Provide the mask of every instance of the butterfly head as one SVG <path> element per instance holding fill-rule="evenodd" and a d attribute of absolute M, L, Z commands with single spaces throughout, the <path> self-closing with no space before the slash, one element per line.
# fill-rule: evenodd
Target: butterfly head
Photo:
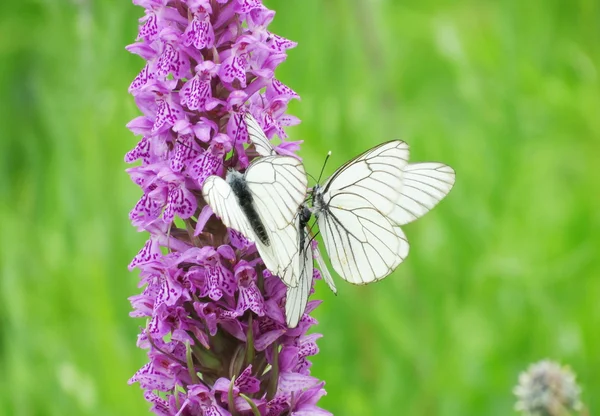
<path fill-rule="evenodd" d="M 307 205 L 304 204 L 300 206 L 299 211 L 299 218 L 300 228 L 303 228 L 309 222 L 312 215 L 312 213 L 310 209 Z"/>
<path fill-rule="evenodd" d="M 243 174 L 236 170 L 232 168 L 229 168 L 226 175 L 226 181 L 231 184 L 232 182 L 236 182 L 242 180 L 243 180 L 244 176 Z"/>

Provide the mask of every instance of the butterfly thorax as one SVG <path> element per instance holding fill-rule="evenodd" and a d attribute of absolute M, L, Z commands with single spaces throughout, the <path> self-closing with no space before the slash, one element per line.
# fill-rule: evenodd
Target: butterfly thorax
<path fill-rule="evenodd" d="M 229 170 L 226 177 L 226 180 L 232 189 L 235 195 L 239 205 L 256 235 L 264 245 L 269 246 L 270 242 L 264 225 L 256 210 L 254 199 L 243 174 L 234 170 Z"/>
<path fill-rule="evenodd" d="M 325 210 L 327 204 L 325 203 L 321 186 L 317 183 L 312 190 L 312 203 L 313 211 L 317 216 Z"/>

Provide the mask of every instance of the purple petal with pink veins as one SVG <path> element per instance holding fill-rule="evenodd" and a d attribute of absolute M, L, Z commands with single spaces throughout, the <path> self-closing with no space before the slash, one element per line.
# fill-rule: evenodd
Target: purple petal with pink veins
<path fill-rule="evenodd" d="M 295 371 L 300 374 L 306 375 L 310 375 L 310 371 L 309 370 L 312 365 L 306 358 L 303 358 L 299 359 L 299 361 L 297 367 L 296 365 Z"/>
<path fill-rule="evenodd" d="M 151 196 L 145 193 L 140 199 L 131 212 L 129 213 L 129 217 L 132 222 L 134 226 L 141 226 L 149 223 L 153 221 L 160 216 L 160 213 L 162 209 L 162 204 L 155 200 L 151 198 Z"/>
<path fill-rule="evenodd" d="M 212 406 L 205 409 L 203 414 L 207 416 L 231 416 L 231 413 L 227 411 L 221 407 L 214 405 L 216 406 Z"/>
<path fill-rule="evenodd" d="M 222 328 L 228 333 L 242 342 L 247 342 L 246 336 L 245 329 L 238 320 L 233 319 L 231 320 L 222 321 L 221 324 Z"/>
<path fill-rule="evenodd" d="M 144 399 L 153 404 L 150 410 L 152 412 L 159 416 L 172 416 L 173 414 L 168 405 L 167 401 L 161 398 L 155 394 L 150 391 L 146 391 L 144 394 Z"/>
<path fill-rule="evenodd" d="M 150 42 L 156 38 L 158 33 L 158 27 L 157 18 L 156 14 L 152 11 L 146 10 L 146 15 L 139 20 L 144 23 L 139 29 L 138 36 L 136 40 L 144 39 L 146 42 Z"/>
<path fill-rule="evenodd" d="M 178 119 L 183 118 L 183 111 L 179 105 L 173 103 L 170 99 L 170 97 L 166 99 L 162 97 L 156 100 L 158 105 L 156 117 L 155 122 L 152 129 L 152 132 L 157 132 L 164 128 L 168 128 L 174 125 Z"/>
<path fill-rule="evenodd" d="M 296 47 L 297 43 L 277 35 L 269 33 L 267 43 L 271 49 L 275 51 L 282 52 L 288 49 Z"/>
<path fill-rule="evenodd" d="M 289 409 L 289 405 L 287 403 L 287 398 L 284 396 L 278 396 L 272 400 L 267 403 L 266 407 L 267 411 L 265 416 L 278 416 L 283 415 L 285 411 Z"/>
<path fill-rule="evenodd" d="M 188 331 L 193 333 L 194 334 L 196 338 L 204 348 L 209 349 L 210 347 L 210 341 L 208 336 L 206 333 L 206 328 L 197 321 L 195 321 L 195 325 L 188 329 Z"/>
<path fill-rule="evenodd" d="M 271 84 L 267 87 L 266 92 L 266 98 L 270 101 L 274 99 L 282 98 L 291 99 L 300 99 L 299 95 L 289 87 L 284 84 L 280 81 L 274 78 Z"/>
<path fill-rule="evenodd" d="M 325 390 L 323 388 L 325 382 L 321 382 L 311 387 L 304 389 L 292 398 L 292 405 L 291 414 L 306 416 L 331 416 L 331 413 L 317 407 L 316 404 L 322 396 L 326 394 Z"/>
<path fill-rule="evenodd" d="M 138 91 L 134 96 L 134 100 L 142 113 L 145 117 L 149 118 L 154 119 L 157 111 L 158 107 L 156 100 L 156 94 L 149 92 L 146 89 Z"/>
<path fill-rule="evenodd" d="M 242 251 L 245 250 L 252 245 L 252 244 L 247 238 L 237 231 L 233 229 L 228 229 L 229 240 L 233 246 L 237 249 Z"/>
<path fill-rule="evenodd" d="M 148 390 L 168 391 L 173 388 L 175 384 L 173 379 L 170 376 L 168 369 L 168 361 L 156 359 L 151 362 L 146 364 L 139 370 L 134 375 L 128 382 L 128 384 L 132 384 L 135 382 L 139 382 L 141 387 Z"/>
<path fill-rule="evenodd" d="M 275 16 L 275 12 L 261 5 L 260 7 L 255 8 L 251 11 L 247 17 L 250 28 L 260 27 L 264 28 L 268 26 L 271 22 Z"/>
<path fill-rule="evenodd" d="M 153 125 L 153 121 L 149 118 L 145 116 L 138 116 L 128 123 L 127 123 L 126 127 L 133 133 L 137 135 L 145 135 L 150 132 Z"/>
<path fill-rule="evenodd" d="M 147 328 L 149 334 L 151 338 L 161 338 L 165 335 L 170 332 L 171 328 L 165 318 L 168 318 L 168 311 L 166 306 L 162 303 L 155 303 L 152 317 L 148 323 Z"/>
<path fill-rule="evenodd" d="M 235 293 L 236 287 L 237 289 L 236 281 L 232 272 L 219 263 L 217 267 L 219 268 L 219 284 L 222 289 L 227 295 L 231 296 Z"/>
<path fill-rule="evenodd" d="M 247 168 L 249 164 L 249 160 L 248 157 L 245 152 L 244 146 L 242 141 L 239 141 L 235 142 L 235 149 L 238 155 L 238 161 L 239 169 L 242 170 Z"/>
<path fill-rule="evenodd" d="M 248 13 L 254 9 L 259 7 L 262 6 L 261 1 L 259 0 L 237 0 L 237 4 L 234 8 L 234 10 L 238 13 Z"/>
<path fill-rule="evenodd" d="M 249 403 L 242 397 L 239 396 L 234 398 L 234 405 L 236 409 L 244 414 L 252 414 L 253 407 L 251 407 Z M 266 404 L 266 400 L 262 399 L 252 398 L 253 405 L 259 409 L 263 408 Z"/>
<path fill-rule="evenodd" d="M 138 143 L 135 148 L 126 154 L 125 159 L 125 163 L 132 163 L 138 160 L 138 159 L 142 159 L 143 164 L 150 164 L 150 142 L 145 135 Z"/>
<path fill-rule="evenodd" d="M 128 92 L 133 93 L 139 90 L 146 85 L 147 85 L 150 80 L 154 80 L 155 76 L 153 72 L 150 72 L 149 63 L 147 63 L 142 70 L 131 83 L 128 89 Z"/>
<path fill-rule="evenodd" d="M 212 99 L 212 94 L 210 80 L 202 80 L 198 74 L 185 83 L 180 92 L 181 100 L 181 104 L 186 106 L 191 110 L 203 110 L 207 100 Z"/>
<path fill-rule="evenodd" d="M 130 313 L 130 316 L 135 317 L 146 317 L 151 316 L 153 308 L 154 298 L 146 295 L 136 295 L 128 298 L 131 304 L 134 311 Z"/>
<path fill-rule="evenodd" d="M 295 373 L 291 372 L 281 372 L 279 378 L 278 389 L 283 392 L 295 392 L 315 386 L 319 381 L 319 380 L 314 377 Z"/>
<path fill-rule="evenodd" d="M 235 113 L 240 112 L 243 116 L 245 109 L 239 107 L 243 107 L 248 98 L 248 94 L 243 90 L 235 90 L 230 93 L 227 99 L 227 108 L 229 112 L 233 112 Z"/>
<path fill-rule="evenodd" d="M 151 261 L 157 260 L 162 253 L 161 252 L 158 243 L 153 239 L 149 239 L 144 246 L 138 253 L 134 258 L 128 266 L 128 270 L 133 270 L 136 266 L 147 263 Z"/>
<path fill-rule="evenodd" d="M 320 351 L 316 343 L 316 339 L 320 338 L 323 335 L 319 334 L 312 334 L 310 335 L 303 338 L 305 338 L 300 344 L 300 348 L 298 353 L 299 357 L 305 358 L 304 357 L 316 355 Z"/>
<path fill-rule="evenodd" d="M 284 129 L 282 127 L 278 122 L 276 122 L 273 125 L 274 130 L 275 128 L 275 134 L 276 134 L 282 139 L 286 139 L 288 136 Z"/>
<path fill-rule="evenodd" d="M 271 130 L 276 129 L 276 125 L 275 121 L 272 116 L 269 112 L 265 112 L 264 114 L 263 112 L 262 122 L 261 124 L 263 128 L 263 130 L 267 136 L 268 137 L 272 136 L 273 132 L 274 131 Z"/>
<path fill-rule="evenodd" d="M 212 48 L 214 44 L 215 38 L 213 28 L 210 22 L 209 16 L 204 13 L 197 13 L 192 21 L 185 30 L 183 37 L 185 46 L 193 45 L 196 49 Z"/>
<path fill-rule="evenodd" d="M 284 156 L 291 156 L 296 158 L 302 160 L 297 154 L 300 148 L 300 144 L 304 141 L 291 141 L 289 142 L 282 142 L 278 145 L 275 148 L 278 154 Z"/>
<path fill-rule="evenodd" d="M 201 291 L 201 296 L 203 297 L 207 296 L 214 301 L 217 301 L 222 298 L 223 292 L 219 286 L 219 272 L 218 267 L 214 266 L 206 266 L 206 272 L 205 287 Z"/>
<path fill-rule="evenodd" d="M 282 348 L 279 354 L 279 368 L 280 372 L 287 372 L 292 371 L 296 366 L 298 362 L 298 348 L 294 346 L 287 345 Z"/>
<path fill-rule="evenodd" d="M 228 261 L 233 264 L 236 260 L 236 256 L 235 252 L 231 246 L 227 245 L 221 245 L 217 248 L 217 252 L 220 256 L 222 260 L 224 260 Z M 254 274 L 251 276 L 255 276 L 255 272 L 253 270 Z"/>
<path fill-rule="evenodd" d="M 196 138 L 205 143 L 209 142 L 211 139 L 211 135 L 212 131 L 218 130 L 218 126 L 212 121 L 202 117 L 199 122 L 192 126 L 192 130 Z"/>
<path fill-rule="evenodd" d="M 222 81 L 228 83 L 232 83 L 235 79 L 239 80 L 242 87 L 244 88 L 246 85 L 246 74 L 245 70 L 247 63 L 245 54 L 238 56 L 233 54 L 225 60 L 221 65 L 218 75 Z"/>
<path fill-rule="evenodd" d="M 157 297 L 157 303 L 164 303 L 168 306 L 172 306 L 176 304 L 183 291 L 182 287 L 173 283 L 170 278 L 167 277 L 163 279 L 163 284 L 161 288 Z"/>
<path fill-rule="evenodd" d="M 259 290 L 253 282 L 247 287 L 240 285 L 239 290 L 238 302 L 236 308 L 237 312 L 241 315 L 248 309 L 252 310 L 256 315 L 261 316 L 265 316 L 264 302 L 261 294 Z"/>
<path fill-rule="evenodd" d="M 284 115 L 286 114 L 279 116 L 277 119 L 277 123 L 282 126 L 292 126 L 300 124 L 300 119 L 294 116 L 290 115 Z"/>
<path fill-rule="evenodd" d="M 194 308 L 200 317 L 203 318 L 208 328 L 210 336 L 214 336 L 217 332 L 217 326 L 218 322 L 217 315 L 218 310 L 211 304 L 206 304 L 202 305 L 195 302 Z"/>
<path fill-rule="evenodd" d="M 210 218 L 213 214 L 213 212 L 210 206 L 208 205 L 207 205 L 202 208 L 200 215 L 198 217 L 197 222 L 194 233 L 194 237 L 196 237 L 202 233 L 206 224 Z"/>
<path fill-rule="evenodd" d="M 260 388 L 260 383 L 258 379 L 252 376 L 252 365 L 249 365 L 237 378 L 234 383 L 239 389 L 241 393 L 248 394 L 252 394 L 258 392 Z"/>
<path fill-rule="evenodd" d="M 248 133 L 243 113 L 235 112 L 230 117 L 227 126 L 227 134 L 236 144 L 243 143 L 249 143 L 250 139 Z"/>
<path fill-rule="evenodd" d="M 163 52 L 157 62 L 156 73 L 158 77 L 165 77 L 171 73 L 176 79 L 180 79 L 188 75 L 190 70 L 190 66 L 189 59 L 171 44 L 167 43 L 164 48 Z"/>
<path fill-rule="evenodd" d="M 155 49 L 151 48 L 153 47 L 148 44 L 143 42 L 139 42 L 126 46 L 125 49 L 131 53 L 138 55 L 144 59 L 149 61 L 156 57 L 157 53 Z"/>
<path fill-rule="evenodd" d="M 222 166 L 222 159 L 215 156 L 209 151 L 205 151 L 191 164 L 190 169 L 190 176 L 195 179 L 200 186 L 203 184 L 208 177 L 217 173 Z"/>
<path fill-rule="evenodd" d="M 272 53 L 265 56 L 264 55 L 264 59 L 260 59 L 259 64 L 261 71 L 268 75 L 269 78 L 273 76 L 273 72 L 276 67 L 280 64 L 285 61 L 287 57 L 285 53 Z M 258 72 L 257 70 L 253 72 Z"/>
<path fill-rule="evenodd" d="M 178 146 L 174 157 L 171 159 L 170 164 L 171 169 L 175 172 L 181 172 L 183 169 L 185 165 L 184 164 L 184 160 L 186 156 L 187 150 L 185 150 L 184 146 Z"/>
<path fill-rule="evenodd" d="M 228 393 L 230 388 L 231 380 L 227 378 L 223 377 L 221 377 L 215 381 L 213 385 L 213 389 L 215 392 Z M 235 395 L 239 394 L 239 390 L 235 384 L 235 382 L 232 390 L 234 395 Z"/>
<path fill-rule="evenodd" d="M 194 143 L 192 134 L 184 134 L 179 136 L 177 140 L 177 145 L 175 155 L 171 160 L 170 165 L 171 169 L 175 172 L 181 172 L 185 166 L 186 166 L 196 157 L 199 152 L 198 150 L 194 149 Z"/>
<path fill-rule="evenodd" d="M 182 186 L 175 186 L 170 190 L 167 201 L 167 204 L 163 216 L 164 223 L 169 223 L 173 221 L 175 213 L 181 218 L 184 219 L 191 217 L 195 213 L 197 206 L 197 201 L 195 196 L 186 188 Z"/>
<path fill-rule="evenodd" d="M 171 338 L 172 341 L 177 341 L 185 344 L 186 342 L 190 344 L 190 345 L 194 345 L 195 344 L 195 340 L 194 339 L 187 331 L 189 331 L 193 328 L 191 327 L 183 329 L 176 329 L 172 331 Z M 198 332 L 200 331 L 195 331 Z"/>
<path fill-rule="evenodd" d="M 285 333 L 285 329 L 278 329 L 274 330 L 264 333 L 262 333 L 259 337 L 255 339 L 255 349 L 258 351 L 263 351 Z"/>
<path fill-rule="evenodd" d="M 187 16 L 182 16 L 178 8 L 172 7 L 164 7 L 168 3 L 173 3 L 168 0 L 160 0 L 162 4 L 161 10 L 162 12 L 162 19 L 167 22 L 171 22 L 179 24 L 178 26 L 187 24 L 188 21 Z M 168 26 L 173 26 L 172 24 Z"/>

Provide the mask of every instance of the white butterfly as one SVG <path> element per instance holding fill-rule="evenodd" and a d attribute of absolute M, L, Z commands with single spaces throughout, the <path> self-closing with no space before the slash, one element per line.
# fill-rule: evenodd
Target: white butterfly
<path fill-rule="evenodd" d="M 243 174 L 233 170 L 228 171 L 225 180 L 217 176 L 209 176 L 203 186 L 202 193 L 207 203 L 226 226 L 237 230 L 254 243 L 268 270 L 282 279 L 286 285 L 293 287 L 297 286 L 300 266 L 298 260 L 297 229 L 294 223 L 298 207 L 305 199 L 307 191 L 307 178 L 303 165 L 298 159 L 287 156 L 278 156 L 254 118 L 248 112 L 245 117 L 250 137 L 257 151 L 262 157 L 254 159 Z"/>
<path fill-rule="evenodd" d="M 226 181 L 218 177 L 210 177 L 202 190 L 206 200 L 226 226 L 236 229 L 256 244 L 266 266 L 273 274 L 279 275 L 288 286 L 286 298 L 286 319 L 288 327 L 293 328 L 298 324 L 306 307 L 313 280 L 313 259 L 316 259 L 324 279 L 332 290 L 336 292 L 335 284 L 317 248 L 313 250 L 312 238 L 306 226 L 314 213 L 333 267 L 340 276 L 351 283 L 365 284 L 385 278 L 407 257 L 409 246 L 407 240 L 399 226 L 415 220 L 433 208 L 452 188 L 455 178 L 454 171 L 448 166 L 438 163 L 408 164 L 408 145 L 401 141 L 391 141 L 372 148 L 343 165 L 322 186 L 316 185 L 312 190 L 312 209 L 303 204 L 307 185 L 306 174 L 300 162 L 293 158 L 278 156 L 255 119 L 248 113 L 245 118 L 249 135 L 258 153 L 263 157 L 254 160 L 243 175 L 237 172 L 229 172 Z"/>
<path fill-rule="evenodd" d="M 312 211 L 317 218 L 318 225 L 334 270 L 345 280 L 355 284 L 367 284 L 382 279 L 391 273 L 408 255 L 409 247 L 408 241 L 399 226 L 415 220 L 433 208 L 451 189 L 455 181 L 455 174 L 452 168 L 439 163 L 426 163 L 408 164 L 409 146 L 401 141 L 389 141 L 368 150 L 340 167 L 322 186 L 316 184 L 312 191 Z"/>

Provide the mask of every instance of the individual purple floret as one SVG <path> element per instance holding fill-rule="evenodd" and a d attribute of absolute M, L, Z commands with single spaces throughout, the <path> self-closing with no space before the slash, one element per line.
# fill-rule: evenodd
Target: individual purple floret
<path fill-rule="evenodd" d="M 282 155 L 295 155 L 299 142 L 287 142 L 284 128 L 300 121 L 286 113 L 288 101 L 300 98 L 293 90 L 274 78 L 275 68 L 286 59 L 286 50 L 295 46 L 293 42 L 271 33 L 266 29 L 275 15 L 257 0 L 134 0 L 134 4 L 145 7 L 145 16 L 141 19 L 137 41 L 126 49 L 147 61 L 128 89 L 142 113 L 127 125 L 142 140 L 124 157 L 127 163 L 139 162 L 127 172 L 142 191 L 142 196 L 130 213 L 132 224 L 140 231 L 147 231 L 150 238 L 128 266 L 139 269 L 142 293 L 130 298 L 134 317 L 144 317 L 147 321 L 138 338 L 138 346 L 148 351 L 149 361 L 129 380 L 140 384 L 153 412 L 158 415 L 326 415 L 331 414 L 317 407 L 318 400 L 325 394 L 324 383 L 311 376 L 309 357 L 317 354 L 316 340 L 320 335 L 306 333 L 317 321 L 308 315 L 319 303 L 311 301 L 297 328 L 287 329 L 284 313 L 286 286 L 276 277 L 267 272 L 255 246 L 235 230 L 227 229 L 214 215 L 201 196 L 203 183 L 211 175 L 223 175 L 227 169 L 244 170 L 257 154 L 250 146 L 243 115 L 250 111 L 270 138 L 276 134 L 283 140 L 275 149 Z"/>

